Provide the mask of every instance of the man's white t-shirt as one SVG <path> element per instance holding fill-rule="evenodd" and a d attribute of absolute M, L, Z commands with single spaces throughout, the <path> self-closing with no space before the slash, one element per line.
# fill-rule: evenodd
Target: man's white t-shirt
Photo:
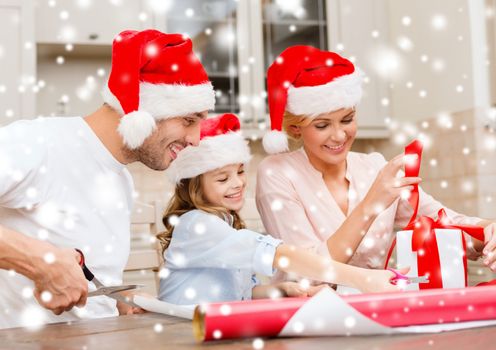
<path fill-rule="evenodd" d="M 45 240 L 59 247 L 78 248 L 84 252 L 87 266 L 105 285 L 117 285 L 122 283 L 122 273 L 129 255 L 130 243 L 130 214 L 132 207 L 133 184 L 131 176 L 125 166 L 116 160 L 81 117 L 54 117 L 18 121 L 0 129 L 0 224 L 24 234 L 41 240 Z M 88 298 L 87 307 L 74 309 L 59 316 L 39 306 L 32 294 L 34 283 L 23 276 L 12 271 L 0 270 L 0 328 L 23 326 L 37 327 L 41 324 L 74 320 L 85 317 L 105 317 L 117 314 L 115 301 L 105 296 Z M 96 287 L 90 282 L 89 291 Z"/>

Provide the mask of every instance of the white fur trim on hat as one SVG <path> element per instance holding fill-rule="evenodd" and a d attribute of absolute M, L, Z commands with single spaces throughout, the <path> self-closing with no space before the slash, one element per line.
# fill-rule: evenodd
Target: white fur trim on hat
<path fill-rule="evenodd" d="M 157 120 L 186 115 L 214 109 L 215 101 L 215 93 L 212 84 L 208 82 L 202 84 L 189 86 L 188 85 L 168 84 L 155 84 L 140 82 L 139 105 L 138 111 L 146 111 Z M 102 93 L 104 101 L 120 113 L 125 114 L 119 101 L 106 84 Z"/>
<path fill-rule="evenodd" d="M 250 150 L 247 142 L 240 133 L 234 132 L 205 138 L 201 140 L 198 146 L 189 146 L 182 150 L 166 171 L 168 177 L 173 183 L 178 183 L 183 179 L 192 178 L 204 173 L 232 164 L 242 163 L 247 164 L 251 158 Z"/>
<path fill-rule="evenodd" d="M 357 68 L 352 74 L 346 75 L 335 79 L 327 84 L 315 86 L 296 87 L 290 86 L 288 90 L 288 96 L 286 110 L 295 115 L 303 115 L 313 117 L 325 113 L 333 112 L 342 108 L 349 108 L 358 104 L 362 96 L 362 88 L 363 72 Z"/>
<path fill-rule="evenodd" d="M 118 127 L 118 131 L 123 138 L 125 144 L 131 149 L 135 149 L 142 145 L 142 144 L 147 137 L 151 135 L 156 127 L 155 119 L 148 113 L 143 111 L 135 111 L 122 116 Z"/>
<path fill-rule="evenodd" d="M 281 131 L 276 130 L 272 130 L 264 135 L 263 140 L 263 147 L 266 152 L 270 154 L 282 153 L 289 150 L 288 143 L 288 139 L 286 133 Z"/>

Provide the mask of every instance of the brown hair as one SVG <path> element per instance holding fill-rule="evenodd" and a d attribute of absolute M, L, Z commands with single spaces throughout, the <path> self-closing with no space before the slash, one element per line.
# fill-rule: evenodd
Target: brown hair
<path fill-rule="evenodd" d="M 312 119 L 307 116 L 303 115 L 295 115 L 287 111 L 285 111 L 283 118 L 283 123 L 282 125 L 283 129 L 290 138 L 296 141 L 299 141 L 302 135 L 296 134 L 292 131 L 291 126 L 298 126 L 305 127 L 311 123 Z"/>
<path fill-rule="evenodd" d="M 228 210 L 221 207 L 214 207 L 204 198 L 201 183 L 201 174 L 191 179 L 183 179 L 180 183 L 176 185 L 174 194 L 163 216 L 162 220 L 166 230 L 158 234 L 157 236 L 162 248 L 162 255 L 168 247 L 171 241 L 174 227 L 169 221 L 172 216 L 176 216 L 179 217 L 185 213 L 192 210 L 198 209 L 217 216 L 224 220 L 226 215 L 230 214 L 234 217 L 233 227 L 236 229 L 241 229 L 245 228 L 245 225 L 237 212 Z"/>

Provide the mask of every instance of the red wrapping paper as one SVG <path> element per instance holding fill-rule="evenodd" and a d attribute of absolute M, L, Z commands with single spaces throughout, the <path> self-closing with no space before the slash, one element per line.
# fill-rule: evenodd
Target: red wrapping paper
<path fill-rule="evenodd" d="M 496 319 L 496 285 L 480 287 L 472 287 L 460 289 L 438 289 L 418 291 L 387 293 L 364 294 L 344 296 L 341 298 L 358 311 L 376 322 L 388 327 L 398 327 L 444 323 L 453 323 L 471 321 Z M 228 339 L 258 337 L 273 337 L 278 335 L 291 318 L 310 298 L 284 298 L 276 300 L 266 299 L 236 302 L 216 303 L 196 308 L 193 323 L 196 339 L 205 341 L 214 340 L 220 337 L 215 335 L 221 334 L 221 339 Z"/>

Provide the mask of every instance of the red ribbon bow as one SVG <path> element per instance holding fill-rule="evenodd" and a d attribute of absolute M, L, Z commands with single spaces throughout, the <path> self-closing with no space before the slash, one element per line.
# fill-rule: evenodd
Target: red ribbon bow
<path fill-rule="evenodd" d="M 418 185 L 414 185 L 409 198 L 409 202 L 414 210 L 409 222 L 404 230 L 412 230 L 412 251 L 417 252 L 417 268 L 419 276 L 429 275 L 429 283 L 422 283 L 418 285 L 420 289 L 443 288 L 441 269 L 441 265 L 435 232 L 435 229 L 457 229 L 462 231 L 479 240 L 484 241 L 484 231 L 483 227 L 468 225 L 459 225 L 453 224 L 447 216 L 444 209 L 439 210 L 437 220 L 423 216 L 417 218 L 419 201 L 419 194 Z M 416 155 L 417 159 L 410 158 L 405 165 L 405 177 L 415 177 L 419 174 L 422 149 L 422 145 L 417 139 L 405 147 L 405 156 L 411 156 Z M 465 254 L 463 259 L 465 274 L 465 285 L 467 285 L 467 262 Z M 395 245 L 394 241 L 388 256 L 387 263 Z M 466 250 L 466 244 L 464 239 L 462 239 L 464 252 Z"/>

